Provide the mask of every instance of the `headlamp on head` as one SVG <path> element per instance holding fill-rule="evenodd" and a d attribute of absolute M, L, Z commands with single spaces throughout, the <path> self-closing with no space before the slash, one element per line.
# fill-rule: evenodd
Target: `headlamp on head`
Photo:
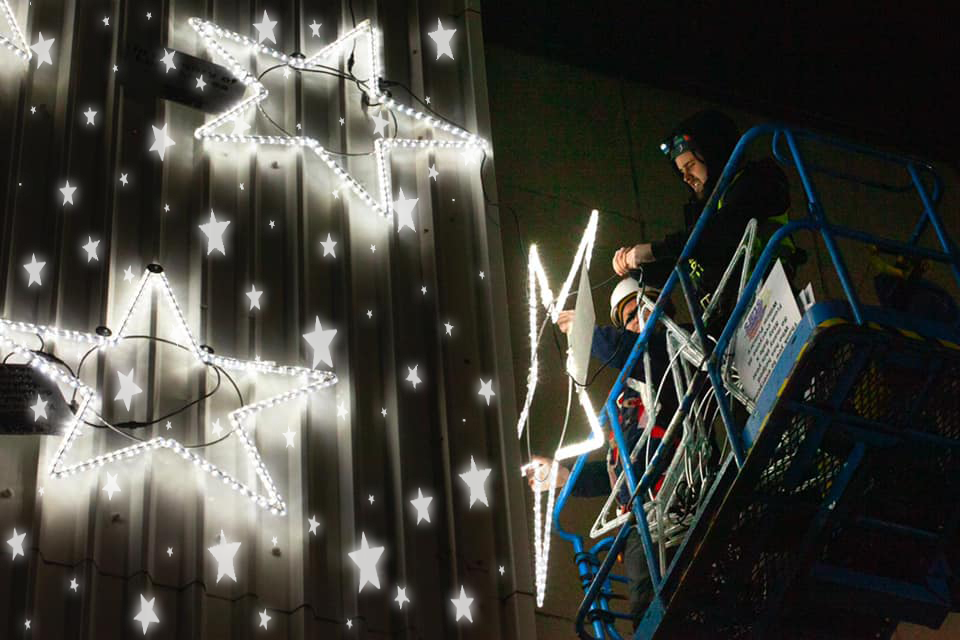
<path fill-rule="evenodd" d="M 661 152 L 672 160 L 675 160 L 678 156 L 687 151 L 693 151 L 694 147 L 693 140 L 689 134 L 679 134 L 668 138 L 661 143 L 660 148 Z"/>

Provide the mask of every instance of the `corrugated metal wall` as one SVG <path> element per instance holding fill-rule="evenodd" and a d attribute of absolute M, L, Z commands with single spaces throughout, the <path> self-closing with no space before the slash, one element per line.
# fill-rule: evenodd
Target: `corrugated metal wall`
<path fill-rule="evenodd" d="M 332 352 L 339 384 L 260 420 L 253 436 L 289 508 L 288 517 L 272 517 L 164 450 L 121 465 L 121 493 L 106 499 L 106 469 L 57 482 L 45 473 L 58 438 L 0 435 L 0 535 L 26 530 L 25 559 L 0 548 L 0 637 L 87 638 L 141 637 L 138 596 L 155 597 L 159 620 L 146 635 L 156 638 L 330 637 L 481 638 L 534 637 L 525 512 L 513 429 L 515 398 L 496 210 L 485 211 L 477 164 L 467 165 L 454 153 L 397 152 L 392 167 L 394 185 L 418 200 L 415 232 L 396 232 L 353 197 L 333 197 L 338 182 L 320 159 L 296 151 L 202 144 L 191 135 L 205 114 L 174 102 L 131 97 L 111 68 L 131 44 L 162 56 L 163 47 L 210 59 L 187 20 L 194 15 L 251 36 L 265 9 L 277 23 L 277 50 L 310 52 L 368 16 L 383 30 L 385 77 L 405 82 L 444 116 L 489 139 L 479 3 L 444 0 L 363 2 L 167 0 L 136 1 L 12 0 L 12 8 L 30 44 L 53 37 L 52 64 L 38 68 L 0 50 L 0 269 L 4 317 L 86 331 L 115 322 L 132 289 L 122 271 L 162 263 L 194 333 L 220 354 L 310 366 L 312 353 L 301 335 L 313 329 L 314 316 L 338 331 Z M 372 147 L 371 124 L 352 85 L 336 78 L 284 78 L 276 71 L 263 80 L 272 93 L 263 107 L 285 128 L 316 137 L 327 147 L 361 154 Z M 190 371 L 155 343 L 137 343 L 123 360 L 100 356 L 85 367 L 83 379 L 100 386 L 106 411 L 116 393 L 115 368 L 136 367 L 145 383 L 131 415 L 147 420 L 202 395 L 202 371 Z M 174 418 L 183 440 L 200 440 L 211 419 L 237 407 L 235 396 L 219 393 Z M 387 549 L 379 566 L 382 589 L 357 592 L 358 572 L 346 553 L 359 548 L 360 533 Z M 493 470 L 487 484 L 491 507 L 468 506 L 467 490 L 457 475 L 469 469 L 470 457 Z M 237 581 L 216 580 L 216 564 L 209 552 L 221 530 L 241 545 L 236 562 Z M 225 235 L 227 255 L 206 254 L 206 239 L 198 228 L 212 210 L 231 223 Z M 456 31 L 455 60 L 437 60 L 430 38 L 438 17 Z M 473 598 L 473 623 L 454 622 L 452 603 L 462 583 Z M 431 523 L 418 526 L 410 501 L 419 486 L 433 497 Z M 252 478 L 235 446 L 208 455 L 244 479 Z M 151 151 L 152 126 L 166 125 L 175 142 L 162 161 Z M 346 167 L 368 186 L 375 184 L 371 157 L 348 157 Z M 22 265 L 34 254 L 46 263 L 42 287 L 29 286 Z M 101 453 L 117 446 L 116 435 L 97 431 L 88 450 Z M 261 398 L 274 390 L 247 377 L 237 381 L 245 394 Z M 496 395 L 489 408 L 477 394 L 480 378 L 493 379 Z M 81 248 L 89 236 L 100 240 L 98 261 L 88 263 Z M 63 205 L 59 190 L 67 179 L 77 188 L 74 205 Z M 337 242 L 335 259 L 323 256 L 318 243 L 330 233 Z M 264 292 L 260 310 L 248 310 L 250 285 Z M 415 389 L 404 379 L 415 364 L 424 383 Z M 411 602 L 397 609 L 396 585 L 405 586 Z M 320 536 L 309 536 L 307 519 L 317 515 Z M 267 630 L 257 627 L 264 607 L 272 618 Z M 291 449 L 281 435 L 289 426 L 297 435 Z M 88 106 L 99 112 L 94 126 L 85 125 Z M 311 22 L 322 22 L 319 39 L 311 36 Z M 435 182 L 427 175 L 430 162 L 441 172 Z M 164 323 L 159 310 L 144 330 Z M 272 133 L 258 115 L 259 133 Z"/>

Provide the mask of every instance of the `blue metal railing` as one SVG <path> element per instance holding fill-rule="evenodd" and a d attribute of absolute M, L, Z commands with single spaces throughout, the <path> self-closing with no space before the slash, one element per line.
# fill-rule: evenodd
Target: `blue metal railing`
<path fill-rule="evenodd" d="M 943 192 L 941 179 L 929 164 L 901 155 L 891 154 L 780 125 L 768 124 L 751 128 L 738 142 L 659 297 L 605 401 L 599 420 L 601 425 L 608 424 L 621 452 L 630 451 L 617 415 L 616 399 L 625 387 L 625 379 L 644 352 L 665 305 L 679 284 L 701 345 L 710 349 L 687 267 L 710 218 L 715 215 L 720 197 L 732 182 L 747 147 L 761 136 L 772 136 L 772 153 L 782 165 L 797 170 L 807 203 L 807 215 L 782 226 L 768 241 L 714 348 L 708 351 L 706 373 L 699 369 L 647 467 L 641 470 L 635 469 L 629 455 L 622 455 L 626 483 L 631 495 L 631 516 L 614 537 L 604 538 L 594 549 L 606 549 L 606 557 L 598 566 L 584 554 L 584 537 L 563 530 L 558 521 L 588 455 L 579 456 L 556 502 L 552 522 L 555 533 L 572 544 L 581 580 L 589 586 L 576 618 L 576 631 L 581 638 L 621 638 L 614 626 L 608 598 L 610 571 L 634 524 L 639 534 L 657 604 L 666 580 L 676 568 L 676 557 L 662 573 L 641 499 L 667 467 L 681 429 L 679 425 L 706 384 L 711 385 L 719 400 L 726 395 L 720 372 L 722 358 L 765 273 L 776 257 L 778 247 L 789 235 L 805 229 L 821 236 L 856 323 L 863 324 L 862 306 L 837 243 L 838 237 L 875 246 L 888 251 L 948 264 L 960 288 L 960 257 L 935 208 Z M 909 240 L 904 243 L 829 222 L 810 174 L 817 172 L 897 194 L 915 189 L 923 208 Z M 907 171 L 910 181 L 907 185 L 893 185 L 864 179 L 805 162 L 797 140 L 809 141 L 874 158 Z M 717 402 L 732 454 L 732 463 L 742 468 L 747 452 L 741 434 L 726 403 Z M 916 246 L 927 225 L 933 226 L 941 251 Z M 583 628 L 588 617 L 593 628 L 593 637 Z M 787 144 L 787 155 L 780 148 L 781 140 Z M 932 188 L 924 184 L 924 176 L 932 180 Z"/>

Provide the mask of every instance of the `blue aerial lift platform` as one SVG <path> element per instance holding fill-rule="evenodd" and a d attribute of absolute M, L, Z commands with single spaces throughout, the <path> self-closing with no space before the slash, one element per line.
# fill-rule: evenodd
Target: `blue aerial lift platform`
<path fill-rule="evenodd" d="M 911 158 L 881 152 L 778 125 L 763 125 L 749 130 L 739 142 L 714 192 L 721 194 L 732 179 L 749 143 L 768 138 L 779 164 L 798 173 L 806 201 L 806 215 L 781 227 L 763 248 L 718 339 L 708 339 L 686 265 L 710 216 L 715 214 L 718 198 L 711 196 L 600 414 L 622 451 L 628 451 L 615 404 L 627 373 L 644 353 L 667 300 L 679 286 L 694 324 L 688 339 L 706 347 L 691 372 L 677 410 L 652 456 L 626 463 L 623 476 L 633 500 L 617 530 L 588 549 L 583 536 L 563 530 L 558 521 L 587 457 L 578 458 L 552 512 L 554 533 L 571 543 L 585 596 L 577 615 L 576 630 L 580 638 L 622 638 L 615 621 L 630 617 L 615 610 L 615 583 L 626 579 L 611 572 L 631 529 L 639 533 L 655 593 L 634 637 L 643 638 L 887 638 L 901 620 L 936 628 L 960 605 L 960 322 L 864 304 L 847 268 L 838 240 L 874 247 L 885 253 L 941 264 L 960 288 L 960 256 L 937 211 L 943 185 L 930 165 Z M 731 342 L 783 240 L 803 229 L 822 240 L 844 297 L 816 303 L 806 310 L 756 401 L 738 408 L 727 370 Z M 922 212 L 908 240 L 887 239 L 865 229 L 840 226 L 828 220 L 812 178 L 818 172 L 884 190 L 916 193 Z M 666 488 L 654 497 L 651 488 L 658 479 L 685 465 L 676 461 L 699 450 L 691 419 L 705 390 L 712 390 L 724 440 L 723 454 L 715 457 L 688 518 L 670 531 L 663 517 L 670 497 Z M 900 171 L 907 181 L 898 186 L 861 180 L 807 163 L 799 147 L 810 144 L 869 157 Z M 921 247 L 921 237 L 930 228 L 938 248 Z"/>

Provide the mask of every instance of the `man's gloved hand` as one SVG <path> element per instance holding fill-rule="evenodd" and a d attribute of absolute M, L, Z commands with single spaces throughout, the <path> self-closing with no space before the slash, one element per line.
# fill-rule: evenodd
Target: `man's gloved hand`
<path fill-rule="evenodd" d="M 631 269 L 635 269 L 644 263 L 652 262 L 654 259 L 652 252 L 652 245 L 649 243 L 643 243 L 628 247 L 622 247 L 615 252 L 612 262 L 613 269 L 618 275 L 623 276 L 627 274 Z"/>

